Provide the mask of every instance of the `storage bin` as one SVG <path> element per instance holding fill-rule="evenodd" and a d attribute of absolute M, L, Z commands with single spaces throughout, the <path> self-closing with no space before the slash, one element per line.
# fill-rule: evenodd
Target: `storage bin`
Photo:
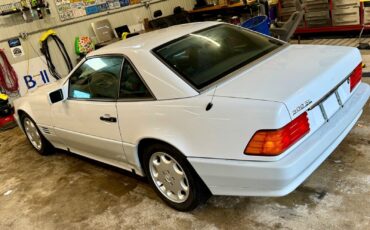
<path fill-rule="evenodd" d="M 270 26 L 270 22 L 267 16 L 257 16 L 248 20 L 241 24 L 242 27 L 247 28 L 254 31 L 267 35 L 270 35 L 270 31 L 269 30 Z"/>

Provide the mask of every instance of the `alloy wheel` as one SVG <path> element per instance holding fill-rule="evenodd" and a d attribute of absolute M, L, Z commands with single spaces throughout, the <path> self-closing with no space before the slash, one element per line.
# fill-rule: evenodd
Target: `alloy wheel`
<path fill-rule="evenodd" d="M 173 202 L 177 203 L 181 203 L 186 201 L 189 195 L 190 190 L 187 176 L 182 168 L 176 160 L 168 154 L 163 152 L 156 152 L 151 155 L 149 162 L 149 167 L 150 173 L 155 185 L 160 192 L 168 199 Z"/>
<path fill-rule="evenodd" d="M 42 146 L 42 140 L 38 130 L 36 126 L 29 118 L 25 118 L 24 121 L 24 126 L 25 132 L 32 145 L 38 150 L 41 150 Z"/>

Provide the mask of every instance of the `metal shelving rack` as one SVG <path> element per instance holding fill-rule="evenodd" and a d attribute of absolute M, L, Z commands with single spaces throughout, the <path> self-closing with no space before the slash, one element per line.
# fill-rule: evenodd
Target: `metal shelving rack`
<path fill-rule="evenodd" d="M 30 9 L 30 7 L 20 2 L 16 2 L 11 4 L 6 4 L 0 5 L 0 16 L 2 16 L 14 14 L 19 13 L 25 11 L 29 11 Z M 32 9 L 43 8 L 46 6 L 43 4 L 38 4 L 34 6 L 31 6 Z"/>
<path fill-rule="evenodd" d="M 0 5 L 0 14 L 1 16 L 6 15 L 17 13 L 24 9 L 24 6 L 22 6 L 21 2 L 15 2 L 17 3 L 10 4 L 6 4 Z"/>
<path fill-rule="evenodd" d="M 353 3 L 353 0 L 345 1 L 347 0 L 329 0 L 327 1 L 329 8 L 328 7 L 329 14 L 330 24 L 313 26 L 308 23 L 306 15 L 301 26 L 297 29 L 295 34 L 299 35 L 304 34 L 314 33 L 335 32 L 341 32 L 356 31 L 360 32 L 363 28 L 363 25 L 370 22 L 370 7 L 364 7 L 364 3 L 357 0 L 358 4 L 358 18 L 356 22 L 348 23 L 344 23 L 344 25 L 339 25 L 341 24 L 333 21 L 333 17 L 338 17 L 333 15 L 333 12 L 335 12 L 335 5 L 334 1 L 338 1 L 344 3 L 348 2 Z M 290 0 L 279 0 L 279 4 L 278 6 L 279 12 L 279 16 L 283 10 L 284 12 L 283 3 Z M 304 2 L 312 2 L 312 0 L 304 0 Z M 365 27 L 365 30 L 370 30 L 370 27 Z M 319 2 L 318 0 L 314 2 Z M 307 10 L 306 13 L 307 15 Z"/>

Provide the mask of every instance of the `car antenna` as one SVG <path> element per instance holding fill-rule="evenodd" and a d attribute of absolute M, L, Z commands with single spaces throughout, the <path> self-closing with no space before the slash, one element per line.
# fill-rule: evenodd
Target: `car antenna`
<path fill-rule="evenodd" d="M 206 107 L 206 111 L 209 111 L 213 106 L 213 100 L 217 89 L 218 85 L 217 85 L 214 90 L 211 100 L 207 105 Z"/>

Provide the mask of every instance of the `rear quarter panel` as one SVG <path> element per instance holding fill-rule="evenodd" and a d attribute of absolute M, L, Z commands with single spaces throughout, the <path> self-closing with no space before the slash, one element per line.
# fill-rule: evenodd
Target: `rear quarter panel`
<path fill-rule="evenodd" d="M 287 110 L 284 105 L 280 103 L 254 100 L 231 98 L 215 97 L 213 100 L 213 108 L 207 112 L 205 108 L 212 98 L 208 95 L 201 95 L 196 97 L 174 100 L 139 102 L 117 102 L 119 123 L 122 137 L 126 145 L 137 146 L 144 138 L 154 138 L 171 144 L 188 157 L 198 157 L 228 159 L 248 160 L 252 157 L 244 155 L 243 152 L 249 140 L 258 129 L 269 129 L 280 128 L 290 121 L 290 117 Z M 125 150 L 126 154 L 130 154 L 130 152 Z M 132 159 L 129 155 L 127 159 Z M 136 162 L 129 162 L 133 164 Z"/>

